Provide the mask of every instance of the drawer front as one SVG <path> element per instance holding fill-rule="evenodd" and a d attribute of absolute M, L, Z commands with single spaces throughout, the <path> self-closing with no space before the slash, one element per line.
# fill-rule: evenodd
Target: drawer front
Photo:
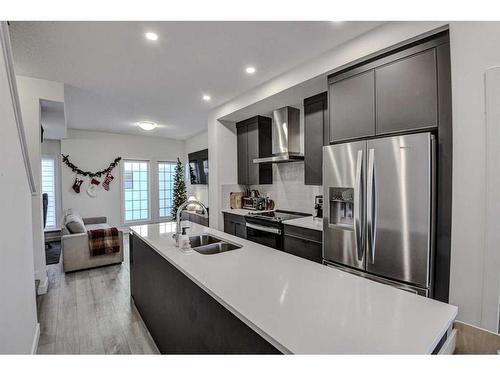
<path fill-rule="evenodd" d="M 284 224 L 284 231 L 285 235 L 289 235 L 300 238 L 313 241 L 318 242 L 321 244 L 323 240 L 322 237 L 322 233 L 321 231 L 305 228 L 289 225 Z"/>
<path fill-rule="evenodd" d="M 317 242 L 285 234 L 284 239 L 284 251 L 290 254 L 319 263 L 322 263 L 322 244 Z"/>
<path fill-rule="evenodd" d="M 244 216 L 233 214 L 228 213 L 224 212 L 223 214 L 224 216 L 224 220 L 232 221 L 233 222 L 238 223 L 242 223 L 246 225 L 246 221 L 244 217 Z"/>

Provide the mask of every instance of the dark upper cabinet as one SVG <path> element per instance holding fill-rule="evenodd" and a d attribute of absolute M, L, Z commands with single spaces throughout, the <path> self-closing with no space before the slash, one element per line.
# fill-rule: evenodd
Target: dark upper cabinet
<path fill-rule="evenodd" d="M 449 74 L 449 62 L 437 52 L 449 44 L 447 32 L 394 48 L 392 51 L 382 51 L 378 57 L 370 57 L 364 62 L 357 62 L 351 67 L 337 72 L 329 76 L 329 101 L 330 143 L 374 136 L 394 134 L 438 127 L 442 118 L 439 114 L 440 109 L 438 102 L 446 100 L 447 88 L 440 81 L 438 74 L 438 66 L 443 66 Z"/>
<path fill-rule="evenodd" d="M 375 69 L 376 127 L 376 134 L 382 134 L 403 131 L 407 131 L 422 128 L 438 126 L 438 114 L 437 97 L 438 93 L 437 80 L 436 51 L 432 49 L 407 57 Z"/>
<path fill-rule="evenodd" d="M 304 156 L 305 178 L 305 185 L 322 185 L 322 147 L 325 143 L 328 144 L 328 99 L 327 91 L 304 100 Z"/>
<path fill-rule="evenodd" d="M 253 163 L 253 159 L 271 156 L 272 152 L 272 119 L 267 117 L 260 116 L 256 116 L 236 124 L 237 132 L 237 149 L 238 159 L 237 163 L 238 169 L 238 184 L 247 185 L 272 184 L 272 164 L 257 164 Z"/>
<path fill-rule="evenodd" d="M 363 137 L 372 136 L 375 134 L 375 88 L 374 71 L 369 71 L 336 81 L 329 83 L 329 112 L 330 142 L 335 142 Z"/>
<path fill-rule="evenodd" d="M 247 130 L 247 126 L 237 126 L 237 166 L 238 184 L 247 185 L 248 177 L 248 156 L 247 137 L 248 139 Z"/>
<path fill-rule="evenodd" d="M 248 177 L 247 184 L 259 184 L 259 164 L 253 163 L 253 160 L 259 157 L 259 130 L 258 121 L 247 124 L 247 156 L 248 162 L 247 171 Z"/>

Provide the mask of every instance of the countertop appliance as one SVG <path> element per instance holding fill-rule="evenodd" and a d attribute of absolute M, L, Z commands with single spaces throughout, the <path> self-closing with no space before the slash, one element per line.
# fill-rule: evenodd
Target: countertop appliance
<path fill-rule="evenodd" d="M 315 212 L 314 218 L 323 218 L 323 195 L 316 195 L 315 198 L 314 213 Z"/>
<path fill-rule="evenodd" d="M 304 156 L 300 151 L 300 110 L 292 107 L 284 107 L 273 111 L 272 132 L 272 157 L 257 158 L 252 161 L 255 163 L 278 163 L 299 161 L 304 160 Z"/>
<path fill-rule="evenodd" d="M 242 207 L 243 209 L 254 210 L 265 210 L 266 208 L 267 202 L 266 198 L 262 197 L 254 196 L 256 197 L 243 197 L 242 200 L 243 204 Z"/>
<path fill-rule="evenodd" d="M 336 267 L 425 296 L 432 296 L 432 282 L 434 235 L 435 177 L 435 140 L 431 132 L 325 146 L 323 151 L 324 179 L 323 258 L 326 264 Z"/>
<path fill-rule="evenodd" d="M 311 215 L 286 211 L 282 211 L 276 210 L 277 211 L 272 211 L 260 213 L 250 213 L 245 215 L 247 235 L 247 240 L 262 244 L 279 250 L 283 250 L 283 221 Z"/>

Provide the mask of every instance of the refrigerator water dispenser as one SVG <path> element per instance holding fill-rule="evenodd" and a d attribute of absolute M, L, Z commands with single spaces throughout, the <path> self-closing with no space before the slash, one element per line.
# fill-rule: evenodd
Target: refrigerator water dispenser
<path fill-rule="evenodd" d="M 346 227 L 346 229 L 352 229 L 354 222 L 354 188 L 333 187 L 329 187 L 329 207 L 330 211 L 329 220 L 329 224 L 339 226 Z"/>

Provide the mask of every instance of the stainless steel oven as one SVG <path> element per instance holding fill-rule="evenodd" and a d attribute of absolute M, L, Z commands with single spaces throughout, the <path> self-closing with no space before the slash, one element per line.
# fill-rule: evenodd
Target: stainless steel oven
<path fill-rule="evenodd" d="M 283 236 L 283 221 L 297 218 L 309 215 L 305 214 L 277 210 L 275 211 L 271 211 L 258 213 L 254 213 L 245 215 L 247 235 L 247 239 L 254 242 L 280 250 L 283 250 L 283 245 L 284 241 Z"/>
<path fill-rule="evenodd" d="M 284 249 L 283 248 L 283 238 L 281 224 L 275 225 L 268 225 L 270 224 L 263 225 L 246 221 L 246 228 L 247 240 L 248 240 L 267 246 L 280 250 Z"/>

